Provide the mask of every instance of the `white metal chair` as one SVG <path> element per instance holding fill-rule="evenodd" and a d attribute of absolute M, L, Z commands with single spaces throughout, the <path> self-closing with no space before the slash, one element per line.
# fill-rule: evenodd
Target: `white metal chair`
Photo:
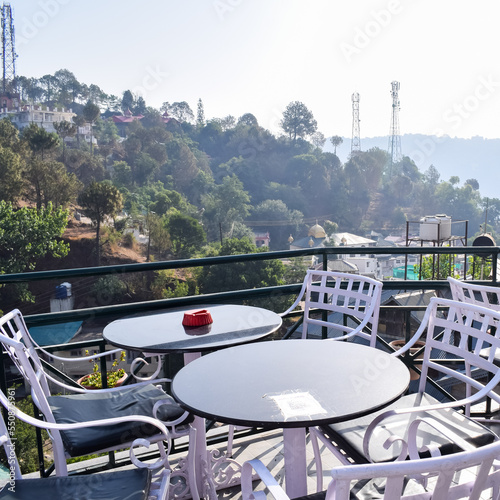
<path fill-rule="evenodd" d="M 136 468 L 99 474 L 72 476 L 63 476 L 35 479 L 23 479 L 16 453 L 16 427 L 17 419 L 50 432 L 82 428 L 82 423 L 62 424 L 46 422 L 33 418 L 16 408 L 14 399 L 0 391 L 0 402 L 8 412 L 8 428 L 0 415 L 0 444 L 4 447 L 9 467 L 9 480 L 0 493 L 0 499 L 24 499 L 51 500 L 55 498 L 59 500 L 109 500 L 126 498 L 132 500 L 166 500 L 169 492 L 171 472 L 168 457 L 170 446 L 170 437 L 167 428 L 159 421 L 151 417 L 139 416 L 92 421 L 86 425 L 100 427 L 127 422 L 134 420 L 139 424 L 153 426 L 164 439 L 157 443 L 161 458 L 152 464 L 142 463 L 134 454 L 134 448 L 130 448 L 130 457 Z M 139 439 L 133 443 L 138 446 L 150 446 L 149 440 Z"/>
<path fill-rule="evenodd" d="M 377 338 L 382 282 L 360 275 L 328 271 L 308 270 L 305 277 L 300 291 L 294 303 L 284 312 L 279 315 L 283 317 L 295 310 L 300 303 L 304 302 L 302 333 L 302 339 L 307 338 L 310 327 L 319 326 L 328 328 L 328 338 L 335 340 L 347 340 L 358 336 L 375 348 Z M 229 426 L 228 435 L 227 452 L 231 457 L 235 430 L 243 430 L 247 427 L 235 426 Z M 347 318 L 354 318 L 355 327 L 348 324 Z M 326 319 L 320 317 L 323 312 L 327 315 Z"/>
<path fill-rule="evenodd" d="M 485 307 L 491 308 L 496 310 L 500 310 L 500 287 L 480 285 L 466 282 L 455 279 L 449 276 L 448 279 L 453 300 L 479 305 Z"/>
<path fill-rule="evenodd" d="M 498 439 L 496 434 L 476 420 L 469 417 L 471 404 L 479 402 L 489 397 L 500 403 L 500 397 L 494 390 L 500 379 L 500 371 L 494 361 L 495 351 L 500 348 L 500 335 L 494 336 L 489 333 L 492 328 L 496 328 L 500 321 L 500 312 L 478 306 L 445 299 L 432 298 L 421 326 L 404 348 L 392 354 L 397 356 L 407 351 L 427 331 L 418 392 L 404 396 L 384 410 L 354 420 L 322 427 L 317 431 L 322 441 L 343 463 L 386 462 L 406 458 L 408 451 L 398 444 L 400 438 L 406 439 L 412 422 L 415 418 L 424 418 L 433 425 L 419 429 L 416 438 L 416 447 L 432 455 L 437 450 L 442 454 L 453 453 L 460 449 L 473 450 Z M 443 398 L 442 394 L 426 382 L 431 370 L 433 379 L 441 386 L 445 385 L 453 391 L 460 390 L 459 399 Z M 486 358 L 481 353 L 486 346 L 491 349 Z M 447 314 L 443 315 L 437 312 L 441 308 L 448 308 Z M 414 457 L 421 456 L 421 452 L 411 451 Z M 322 460 L 316 450 L 316 460 Z M 348 457 L 339 451 L 347 452 Z"/>
<path fill-rule="evenodd" d="M 376 280 L 360 275 L 327 271 L 308 270 L 301 289 L 296 300 L 289 309 L 280 315 L 285 316 L 294 310 L 300 303 L 304 301 L 304 317 L 302 329 L 302 338 L 307 338 L 310 329 L 314 326 L 324 327 L 328 328 L 328 337 L 337 340 L 345 340 L 358 336 L 369 342 L 373 348 L 376 344 L 376 340 L 378 328 L 382 283 Z M 353 318 L 356 324 L 355 326 L 348 325 L 347 318 Z M 327 319 L 321 317 L 321 312 L 326 312 Z"/>
<path fill-rule="evenodd" d="M 461 452 L 451 455 L 402 461 L 391 463 L 352 465 L 335 467 L 330 473 L 332 478 L 326 491 L 301 497 L 300 500 L 335 500 L 372 499 L 376 498 L 389 500 L 404 499 L 410 500 L 439 499 L 470 499 L 489 498 L 499 500 L 500 472 L 497 461 L 500 456 L 500 440 L 480 448 L 466 452 Z M 289 498 L 275 479 L 260 460 L 252 460 L 243 464 L 242 477 L 242 500 L 274 498 L 278 500 L 284 500 Z M 252 485 L 254 469 L 268 490 L 254 490 Z"/>
<path fill-rule="evenodd" d="M 448 280 L 453 300 L 459 301 L 465 303 L 474 304 L 492 309 L 500 312 L 500 287 L 488 286 L 475 284 L 457 280 L 449 276 Z M 500 351 L 495 354 L 496 363 L 500 365 Z M 488 349 L 484 350 L 483 355 L 488 355 Z"/>
<path fill-rule="evenodd" d="M 42 414 L 47 423 L 58 424 L 81 423 L 80 427 L 53 427 L 50 433 L 53 446 L 54 462 L 57 475 L 67 475 L 66 458 L 128 448 L 135 439 L 142 438 L 154 443 L 164 440 L 164 435 L 157 432 L 157 427 L 144 424 L 142 417 L 153 417 L 164 423 L 169 428 L 171 437 L 175 438 L 182 435 L 190 437 L 190 444 L 194 443 L 192 436 L 193 430 L 189 424 L 191 416 L 178 405 L 173 398 L 164 392 L 159 385 L 154 385 L 149 381 L 122 387 L 88 391 L 63 384 L 45 372 L 35 347 L 30 341 L 24 320 L 19 310 L 13 310 L 0 319 L 0 341 L 26 382 L 30 385 L 33 401 Z M 65 390 L 76 394 L 52 395 L 49 388 L 48 379 L 58 384 Z M 194 469 L 191 458 L 195 454 L 189 453 L 185 476 L 187 481 L 193 484 L 188 476 Z M 91 423 L 98 420 L 106 420 L 110 425 L 100 428 Z M 157 379 L 154 384 L 160 384 L 170 379 Z M 118 417 L 126 418 L 119 422 L 113 421 Z"/>

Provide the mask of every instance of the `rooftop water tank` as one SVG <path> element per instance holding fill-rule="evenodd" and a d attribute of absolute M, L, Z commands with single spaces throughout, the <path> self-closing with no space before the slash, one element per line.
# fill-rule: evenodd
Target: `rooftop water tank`
<path fill-rule="evenodd" d="M 72 293 L 72 285 L 68 282 L 64 282 L 60 285 L 66 288 L 67 296 L 67 297 L 71 297 Z"/>
<path fill-rule="evenodd" d="M 67 282 L 65 282 L 60 285 L 56 287 L 55 294 L 55 298 L 58 299 L 65 299 L 69 297 L 71 297 L 72 292 L 71 291 L 71 284 Z"/>
<path fill-rule="evenodd" d="M 420 219 L 420 229 L 419 236 L 421 240 L 427 241 L 446 240 L 451 237 L 451 217 L 444 214 L 439 214 L 432 216 L 426 216 Z"/>
<path fill-rule="evenodd" d="M 67 288 L 61 285 L 57 285 L 55 289 L 55 298 L 58 299 L 66 299 L 67 297 Z"/>

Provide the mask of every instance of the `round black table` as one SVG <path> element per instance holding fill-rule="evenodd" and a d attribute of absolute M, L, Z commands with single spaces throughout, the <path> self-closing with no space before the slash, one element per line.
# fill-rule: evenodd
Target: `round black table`
<path fill-rule="evenodd" d="M 281 317 L 274 312 L 261 308 L 249 306 L 220 304 L 193 308 L 172 309 L 146 315 L 135 315 L 114 321 L 104 328 L 103 337 L 109 343 L 121 348 L 155 354 L 176 353 L 197 353 L 214 350 L 258 340 L 278 330 L 282 323 Z M 199 327 L 186 327 L 181 324 L 186 310 L 208 309 L 212 317 L 213 323 Z"/>
<path fill-rule="evenodd" d="M 292 497 L 306 494 L 305 427 L 340 422 L 367 414 L 387 406 L 401 396 L 408 387 L 410 379 L 409 370 L 401 360 L 377 349 L 353 343 L 330 340 L 287 340 L 266 342 L 234 347 L 203 356 L 181 369 L 173 379 L 172 394 L 184 408 L 199 416 L 231 424 L 255 427 L 284 428 L 285 472 L 287 491 Z"/>

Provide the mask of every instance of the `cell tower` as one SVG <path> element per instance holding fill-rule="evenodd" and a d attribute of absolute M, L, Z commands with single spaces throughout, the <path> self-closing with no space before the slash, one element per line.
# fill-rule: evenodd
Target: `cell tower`
<path fill-rule="evenodd" d="M 393 103 L 392 106 L 392 112 L 389 142 L 388 151 L 391 161 L 391 166 L 395 163 L 399 162 L 402 158 L 401 145 L 401 141 L 399 121 L 400 102 L 398 93 L 400 88 L 400 83 L 394 80 L 391 84 L 391 94 Z"/>
<path fill-rule="evenodd" d="M 361 151 L 360 142 L 360 130 L 359 107 L 359 93 L 356 92 L 352 94 L 353 121 L 352 126 L 351 155 Z"/>
<path fill-rule="evenodd" d="M 15 52 L 15 41 L 13 17 L 11 7 L 9 3 L 4 3 L 1 10 L 2 14 L 1 26 L 2 28 L 2 58 L 3 68 L 2 89 L 3 93 L 14 90 L 13 88 L 13 84 L 15 80 L 15 61 L 17 56 Z"/>

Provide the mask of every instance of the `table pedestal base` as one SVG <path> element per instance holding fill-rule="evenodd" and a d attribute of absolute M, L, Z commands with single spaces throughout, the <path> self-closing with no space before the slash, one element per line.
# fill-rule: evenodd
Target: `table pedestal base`
<path fill-rule="evenodd" d="M 291 498 L 307 495 L 307 476 L 306 443 L 306 435 L 305 428 L 283 428 L 283 443 L 285 471 L 285 485 L 287 494 Z"/>

